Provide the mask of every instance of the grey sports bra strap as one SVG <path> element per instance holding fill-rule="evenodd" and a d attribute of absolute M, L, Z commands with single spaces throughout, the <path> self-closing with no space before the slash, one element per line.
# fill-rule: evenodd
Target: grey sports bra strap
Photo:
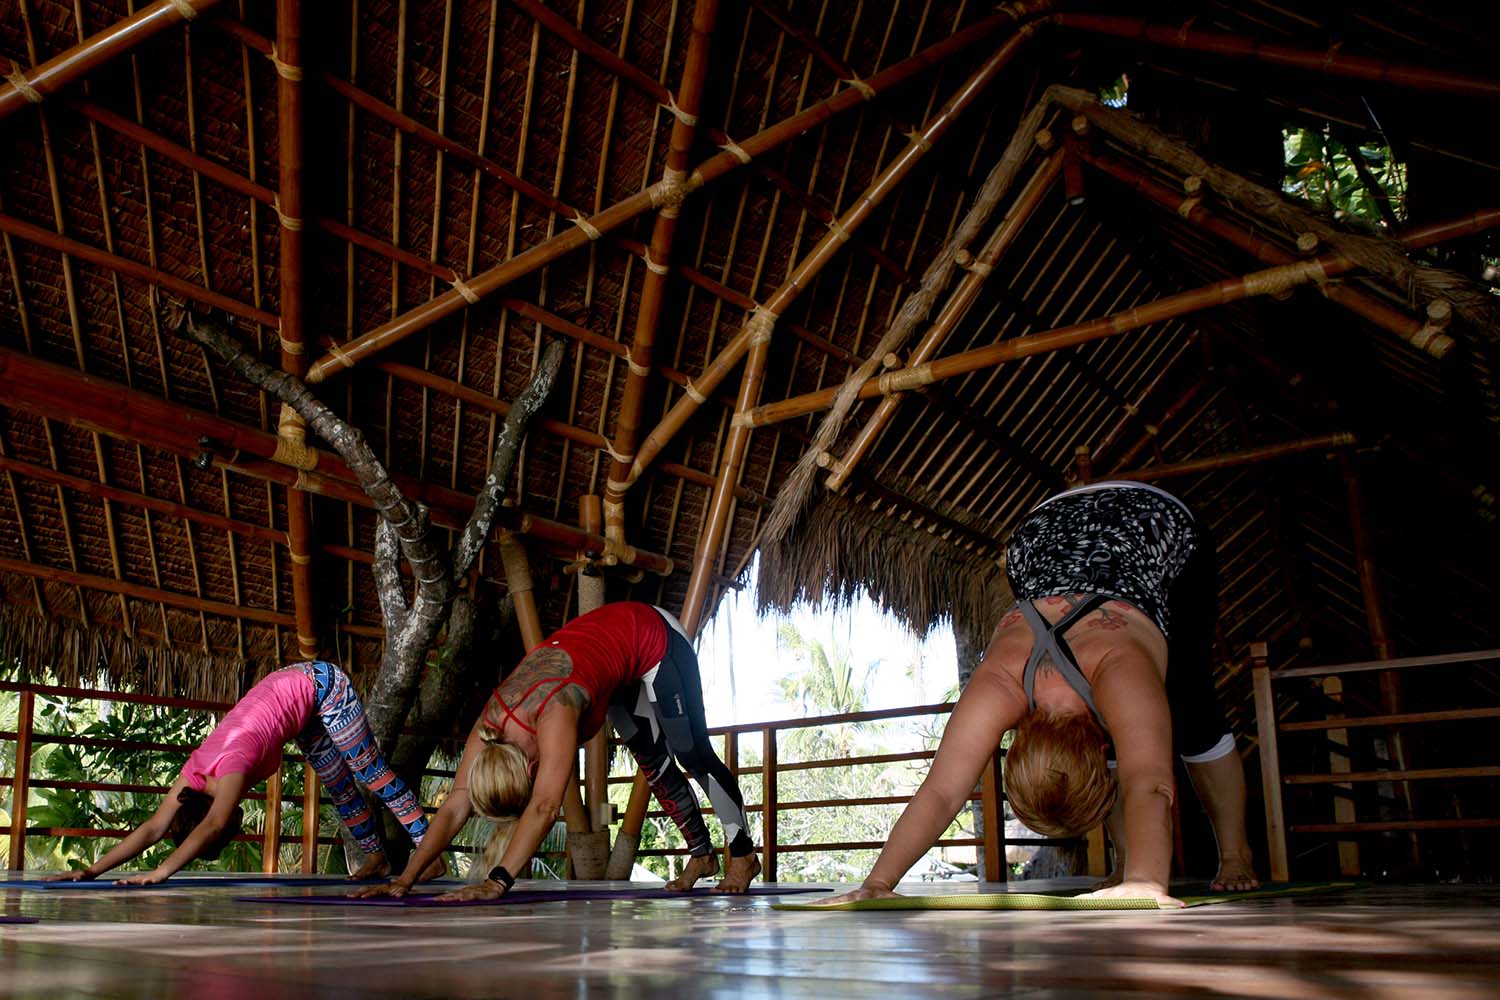
<path fill-rule="evenodd" d="M 1030 600 L 1018 601 L 1018 605 L 1033 634 L 1032 648 L 1023 672 L 1023 685 L 1029 708 L 1035 709 L 1034 690 L 1036 672 L 1043 657 L 1049 658 L 1062 677 L 1083 700 L 1097 721 L 1103 722 L 1092 697 L 1091 687 L 1076 662 L 1071 650 L 1061 638 L 1062 634 L 1078 620 L 1109 599 L 1101 595 L 1092 595 L 1070 609 L 1056 625 L 1049 624 Z"/>

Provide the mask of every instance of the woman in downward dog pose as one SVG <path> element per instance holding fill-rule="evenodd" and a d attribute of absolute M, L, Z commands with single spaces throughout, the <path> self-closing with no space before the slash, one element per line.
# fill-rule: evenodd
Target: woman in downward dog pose
<path fill-rule="evenodd" d="M 1017 730 L 1004 761 L 1005 790 L 1017 817 L 1032 830 L 1053 837 L 1078 836 L 1110 817 L 1118 867 L 1089 897 L 1154 898 L 1162 906 L 1181 906 L 1168 892 L 1174 786 L 1171 752 L 1180 754 L 1213 825 L 1220 852 L 1215 889 L 1242 890 L 1257 887 L 1245 830 L 1245 788 L 1242 766 L 1214 691 L 1210 668 L 1217 588 L 1213 546 L 1200 522 L 1180 499 L 1151 485 L 1107 481 L 1074 489 L 1045 500 L 1019 523 L 1008 544 L 1008 576 L 1018 605 L 1006 614 L 954 710 L 928 776 L 904 812 L 862 887 L 827 903 L 891 896 L 896 881 L 935 842 L 964 805 L 1007 730 Z"/>
<path fill-rule="evenodd" d="M 696 798 L 677 763 L 708 793 L 730 849 L 731 861 L 716 891 L 741 893 L 760 870 L 736 780 L 709 744 L 696 656 L 679 623 L 665 611 L 643 603 L 617 601 L 574 619 L 531 651 L 497 689 L 467 738 L 452 790 L 434 818 L 431 832 L 402 874 L 387 885 L 360 890 L 355 896 L 406 895 L 428 862 L 444 849 L 474 812 L 497 825 L 478 868 L 489 876 L 483 881 L 437 898 L 447 901 L 500 898 L 524 870 L 555 821 L 581 745 L 598 732 L 607 717 L 647 775 L 653 792 L 685 836 L 691 857 L 685 871 L 667 887 L 682 892 L 720 868 Z"/>
<path fill-rule="evenodd" d="M 118 880 L 124 884 L 147 885 L 162 882 L 197 857 L 213 861 L 241 830 L 242 810 L 238 803 L 256 785 L 281 767 L 283 743 L 294 739 L 327 788 L 337 810 L 368 859 L 352 879 L 379 877 L 390 871 L 374 817 L 355 785 L 355 778 L 373 790 L 402 823 L 415 844 L 420 845 L 429 825 L 412 791 L 389 769 L 369 730 L 364 711 L 345 672 L 329 662 L 310 661 L 279 669 L 258 682 L 223 718 L 199 748 L 193 752 L 153 816 L 102 857 L 83 869 L 48 877 L 54 881 L 92 880 L 170 836 L 178 847 L 154 871 Z M 440 866 L 427 877 L 443 874 Z"/>

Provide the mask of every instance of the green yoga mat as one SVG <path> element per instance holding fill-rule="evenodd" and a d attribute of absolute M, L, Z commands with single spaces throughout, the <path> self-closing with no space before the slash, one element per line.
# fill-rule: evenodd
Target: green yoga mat
<path fill-rule="evenodd" d="M 825 910 L 848 911 L 900 910 L 1158 910 L 1157 904 L 1151 899 L 1106 898 L 1100 899 L 1061 895 L 1017 893 L 930 895 L 902 896 L 820 906 L 808 903 L 775 903 L 773 909 L 810 911 Z M 1282 883 L 1251 891 L 1177 897 L 1189 907 L 1319 893 L 1343 891 L 1367 885 L 1360 882 Z"/>

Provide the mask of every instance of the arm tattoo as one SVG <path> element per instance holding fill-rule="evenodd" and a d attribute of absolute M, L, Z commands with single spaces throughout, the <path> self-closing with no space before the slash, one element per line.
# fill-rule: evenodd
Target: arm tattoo
<path fill-rule="evenodd" d="M 513 672 L 503 681 L 500 690 L 502 695 L 518 715 L 533 719 L 543 701 L 551 695 L 551 703 L 559 702 L 574 708 L 582 715 L 590 704 L 589 694 L 577 683 L 568 683 L 558 688 L 541 682 L 572 677 L 573 663 L 568 653 L 560 648 L 547 646 L 535 650 L 526 656 Z M 518 705 L 513 699 L 523 699 Z"/>

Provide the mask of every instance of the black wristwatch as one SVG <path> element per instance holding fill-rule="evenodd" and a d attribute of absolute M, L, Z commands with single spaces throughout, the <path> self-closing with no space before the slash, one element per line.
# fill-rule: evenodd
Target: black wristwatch
<path fill-rule="evenodd" d="M 488 872 L 488 879 L 502 885 L 507 892 L 513 887 L 516 880 L 515 876 L 510 873 L 503 865 L 497 865 Z"/>

